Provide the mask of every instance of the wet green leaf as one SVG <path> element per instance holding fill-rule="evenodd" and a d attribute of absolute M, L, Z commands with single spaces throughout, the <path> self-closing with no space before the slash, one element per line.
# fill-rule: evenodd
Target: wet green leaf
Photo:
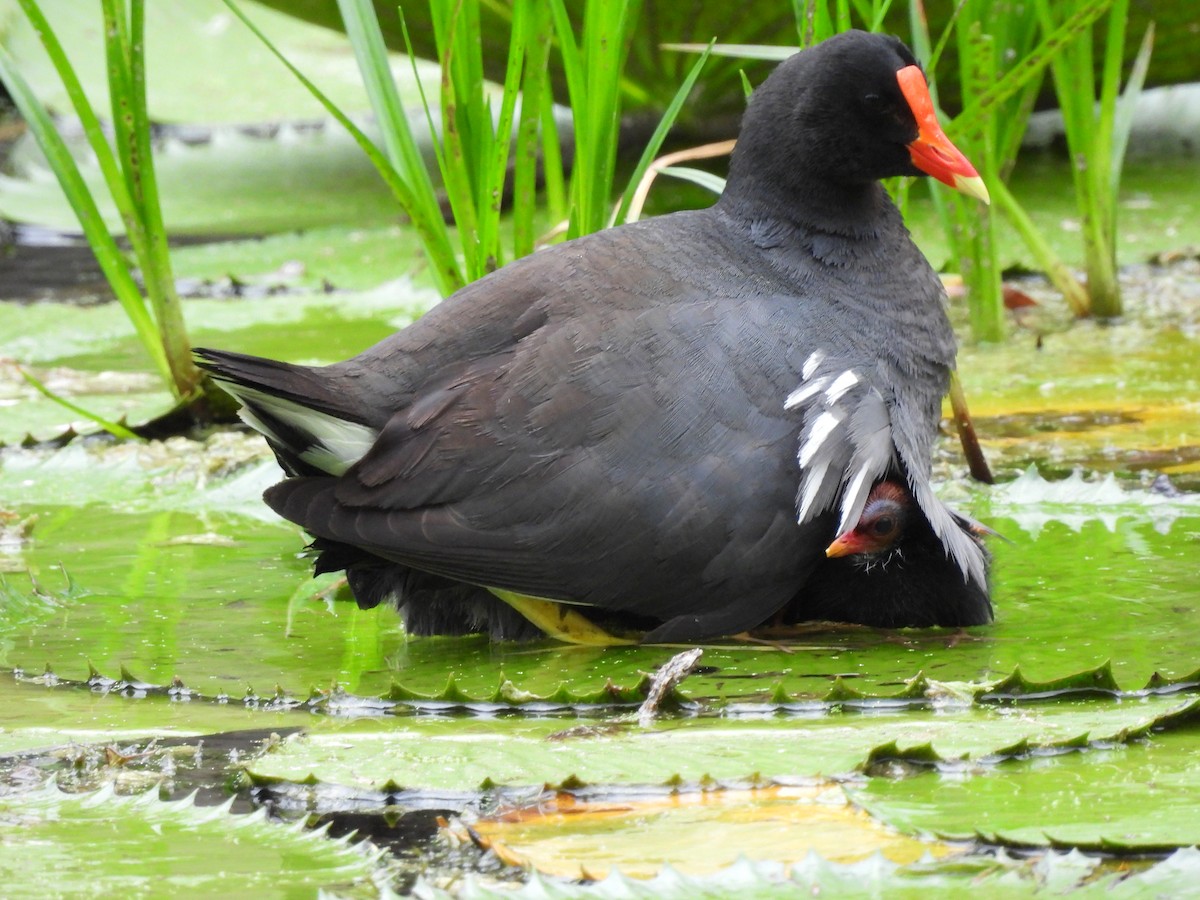
<path fill-rule="evenodd" d="M 947 839 L 980 839 L 993 844 L 1038 847 L 1079 847 L 1094 851 L 1159 852 L 1200 843 L 1200 826 L 1195 815 L 1195 798 L 1200 790 L 1200 777 L 1195 768 L 1195 723 L 1191 727 L 1103 750 L 1029 758 L 979 770 L 968 776 L 933 772 L 898 780 L 877 779 L 851 791 L 853 799 L 885 822 L 905 832 L 935 835 Z"/>
<path fill-rule="evenodd" d="M 1099 668 L 1047 682 L 1032 682 L 1025 678 L 1018 667 L 1011 675 L 998 683 L 976 692 L 975 699 L 982 702 L 1012 702 L 1018 700 L 1030 700 L 1054 698 L 1065 696 L 1092 696 L 1113 697 L 1121 692 L 1113 677 L 1110 664 L 1106 663 Z"/>
<path fill-rule="evenodd" d="M 412 789 L 471 790 L 485 783 L 508 786 L 559 785 L 571 778 L 590 786 L 698 784 L 710 779 L 733 781 L 832 777 L 863 769 L 872 773 L 888 760 L 929 766 L 942 761 L 979 760 L 990 767 L 1009 756 L 1060 752 L 1069 747 L 1095 747 L 1140 738 L 1152 724 L 1181 728 L 1180 721 L 1167 716 L 1182 709 L 1178 698 L 1148 697 L 1136 702 L 1102 707 L 1084 703 L 1063 703 L 1011 712 L 1000 709 L 977 708 L 933 716 L 898 712 L 783 720 L 691 718 L 667 721 L 647 731 L 619 718 L 589 719 L 586 711 L 565 719 L 565 710 L 545 710 L 548 718 L 438 717 L 434 715 L 401 718 L 393 723 L 361 722 L 334 733 L 314 734 L 287 742 L 279 751 L 250 764 L 251 776 L 266 782 L 301 781 L 312 776 L 324 783 L 379 790 L 389 783 Z"/>
<path fill-rule="evenodd" d="M 50 785 L 40 789 L 0 797 L 0 875 L 7 896 L 90 895 L 101 885 L 104 894 L 125 896 L 221 894 L 288 897 L 326 887 L 374 892 L 383 879 L 376 852 L 368 845 L 331 840 L 296 826 L 288 827 L 268 822 L 263 811 L 249 815 L 230 815 L 227 805 L 202 809 L 190 801 L 160 802 L 156 792 L 122 797 L 107 788 L 89 794 L 67 794 Z"/>

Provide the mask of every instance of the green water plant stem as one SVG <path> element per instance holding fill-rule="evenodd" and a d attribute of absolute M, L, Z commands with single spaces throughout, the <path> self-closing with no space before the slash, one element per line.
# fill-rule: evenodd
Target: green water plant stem
<path fill-rule="evenodd" d="M 1022 238 L 1035 260 L 1051 283 L 1060 290 L 1074 315 L 1081 317 L 1088 315 L 1090 302 L 1087 289 L 1055 253 L 1044 236 L 1003 180 L 998 179 L 991 184 L 991 195 L 998 209 L 1004 212 L 1010 222 Z"/>
<path fill-rule="evenodd" d="M 1090 33 L 1091 24 L 1105 13 L 1114 0 L 1078 0 L 1059 21 L 1049 21 L 1031 5 L 964 0 L 949 25 L 957 46 L 964 107 L 946 129 L 975 161 L 996 200 L 996 208 L 1006 215 L 1077 315 L 1087 307 L 1086 290 L 1050 248 L 1048 242 L 1004 183 L 1012 168 L 1043 73 L 1069 45 Z M 1000 265 L 995 253 L 993 210 L 964 205 L 959 198 L 929 185 L 945 231 L 959 261 L 968 291 L 968 303 L 973 335 L 980 340 L 999 340 L 1004 334 L 1005 317 L 1000 284 Z M 943 33 L 935 50 L 930 40 L 922 2 L 914 0 L 909 9 L 914 48 L 934 69 L 949 35 Z"/>
<path fill-rule="evenodd" d="M 48 399 L 60 405 L 74 413 L 100 426 L 103 430 L 116 437 L 127 440 L 139 440 L 140 436 L 120 423 L 109 420 L 71 402 L 62 396 L 52 391 L 40 380 L 24 369 L 20 369 L 20 374 L 27 383 Z"/>
<path fill-rule="evenodd" d="M 1126 145 L 1132 124 L 1133 105 L 1143 85 L 1153 44 L 1153 26 L 1146 31 L 1124 92 L 1120 88 L 1129 0 L 1115 0 L 1107 13 L 1101 81 L 1097 92 L 1093 59 L 1093 36 L 1091 24 L 1065 45 L 1052 64 L 1052 72 L 1063 119 L 1077 201 L 1081 217 L 1091 314 L 1103 318 L 1119 316 L 1123 310 L 1116 265 L 1117 203 Z M 1037 0 L 1036 9 L 1046 31 L 1052 30 L 1064 8 L 1073 13 L 1081 4 L 1081 0 L 1068 4 L 1051 4 L 1045 0 Z"/>
<path fill-rule="evenodd" d="M 441 122 L 441 140 L 433 143 L 458 235 L 467 281 L 472 281 L 503 265 L 507 257 L 501 245 L 501 218 L 505 188 L 511 173 L 514 192 L 520 184 L 521 201 L 514 206 L 514 233 L 520 236 L 521 248 L 514 247 L 514 256 L 532 251 L 540 101 L 546 86 L 546 63 L 552 32 L 549 13 L 544 4 L 517 3 L 512 10 L 507 64 L 497 111 L 493 114 L 494 93 L 484 82 L 480 36 L 480 0 L 430 0 L 441 74 L 437 102 L 423 98 L 431 136 L 438 133 L 437 121 Z"/>
<path fill-rule="evenodd" d="M 966 103 L 975 108 L 986 106 L 991 114 L 984 116 L 965 112 L 948 127 L 948 132 L 974 163 L 989 188 L 1006 176 L 1015 159 L 1041 79 L 1043 69 L 1020 66 L 1036 49 L 1038 22 L 1033 9 L 1019 4 L 993 3 L 982 0 L 964 0 L 949 26 L 957 51 L 959 80 Z M 996 342 L 1005 337 L 1006 321 L 995 235 L 995 209 L 968 200 L 931 184 L 931 192 L 966 286 L 972 335 L 976 340 Z M 910 21 L 916 53 L 935 64 L 948 37 L 943 34 L 935 51 L 928 31 L 923 3 L 916 0 L 910 5 Z"/>
<path fill-rule="evenodd" d="M 104 223 L 95 200 L 44 105 L 38 100 L 6 51 L 0 50 L 0 75 L 55 173 L 105 276 L 160 375 L 178 400 L 197 399 L 204 391 L 205 379 L 193 363 L 182 310 L 175 288 L 155 176 L 149 122 L 146 110 L 143 0 L 102 0 L 109 91 L 112 101 L 112 124 L 116 148 L 114 152 L 65 52 L 35 0 L 18 0 L 62 81 L 102 173 L 108 191 L 124 223 L 127 238 L 144 286 L 139 287 L 132 267 Z"/>
<path fill-rule="evenodd" d="M 620 91 L 621 75 L 640 4 L 637 0 L 589 0 L 584 4 L 583 22 L 578 39 L 563 0 L 550 1 L 560 53 L 570 94 L 575 136 L 575 168 L 587 176 L 572 178 L 570 192 L 571 213 L 567 236 L 571 238 L 602 229 L 607 224 L 609 199 L 612 194 L 620 119 Z"/>

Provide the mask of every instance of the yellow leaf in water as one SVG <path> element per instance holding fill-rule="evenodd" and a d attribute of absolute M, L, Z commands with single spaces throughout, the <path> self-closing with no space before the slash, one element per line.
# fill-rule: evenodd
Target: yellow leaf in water
<path fill-rule="evenodd" d="M 643 798 L 582 801 L 564 793 L 537 806 L 508 811 L 472 825 L 478 835 L 543 873 L 572 878 L 602 878 L 612 867 L 631 877 L 652 878 L 665 863 L 688 875 L 707 875 L 733 864 L 739 856 L 790 863 L 801 860 L 812 851 L 836 862 L 853 862 L 879 852 L 894 863 L 911 863 L 926 854 L 944 855 L 952 849 L 944 844 L 920 841 L 889 829 L 846 801 L 840 787 L 816 786 L 697 792 Z"/>

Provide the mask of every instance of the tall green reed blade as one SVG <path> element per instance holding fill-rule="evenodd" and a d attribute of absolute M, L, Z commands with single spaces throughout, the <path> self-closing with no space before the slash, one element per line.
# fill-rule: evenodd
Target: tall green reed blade
<path fill-rule="evenodd" d="M 133 325 L 139 339 L 165 383 L 171 383 L 171 371 L 153 320 L 127 261 L 110 233 L 69 149 L 57 131 L 48 111 L 33 92 L 6 49 L 0 46 L 0 77 L 43 152 L 77 218 L 92 251 L 115 296 Z M 60 50 L 51 57 L 59 56 L 66 65 Z M 123 176 L 117 173 L 117 180 L 123 183 Z"/>
<path fill-rule="evenodd" d="M 548 84 L 541 94 L 541 103 L 538 111 L 542 138 L 543 168 L 545 187 L 545 199 L 547 215 L 551 222 L 562 222 L 569 216 L 569 188 L 566 176 L 567 169 L 559 136 L 554 99 Z M 553 34 L 553 23 L 551 23 L 551 34 Z"/>
<path fill-rule="evenodd" d="M 1051 65 L 1069 150 L 1070 166 L 1076 201 L 1083 223 L 1086 267 L 1088 275 L 1089 311 L 1093 309 L 1098 298 L 1110 293 L 1115 277 L 1115 265 L 1107 265 L 1103 251 L 1105 243 L 1103 222 L 1094 214 L 1097 210 L 1096 181 L 1088 170 L 1095 159 L 1095 145 L 1087 133 L 1093 126 L 1093 110 L 1097 101 L 1093 77 L 1092 30 L 1090 24 L 1086 30 L 1066 45 Z M 1054 21 L 1049 5 L 1039 0 L 1037 6 L 1046 31 L 1053 27 Z"/>
<path fill-rule="evenodd" d="M 492 129 L 478 52 L 478 0 L 434 1 L 434 19 L 443 72 L 443 114 L 446 139 L 440 160 L 459 229 L 477 229 L 480 256 L 474 269 L 480 276 L 503 262 L 497 236 L 516 104 L 521 97 L 523 128 L 518 128 L 514 185 L 523 184 L 522 195 L 531 202 L 537 150 L 534 111 L 550 97 L 546 63 L 551 39 L 556 33 L 563 53 L 576 138 L 570 192 L 572 207 L 567 234 L 578 235 L 624 221 L 640 178 L 652 162 L 698 78 L 710 51 L 706 47 L 676 92 L 648 142 L 611 220 L 597 218 L 597 211 L 607 213 L 613 188 L 620 119 L 624 51 L 614 52 L 612 36 L 629 35 L 639 7 L 634 2 L 620 6 L 596 2 L 585 7 L 580 42 L 564 5 L 556 7 L 534 2 L 515 3 L 512 9 L 509 54 L 496 128 Z M 546 119 L 542 125 L 548 204 L 554 208 L 555 180 L 561 178 L 561 164 L 557 155 L 557 131 Z M 515 204 L 514 214 L 521 222 L 522 244 L 516 255 L 532 250 L 532 202 Z M 455 57 L 469 59 L 469 65 L 454 64 Z M 448 110 L 457 112 L 457 122 L 451 123 Z M 472 252 L 464 245 L 470 271 Z M 460 216 L 457 209 L 474 204 Z M 490 156 L 491 166 L 479 164 Z"/>
<path fill-rule="evenodd" d="M 578 42 L 564 0 L 551 0 L 551 8 L 574 118 L 575 156 L 570 187 L 571 211 L 567 237 L 575 237 L 602 229 L 606 223 L 614 178 L 617 144 L 619 136 L 621 74 L 632 28 L 640 8 L 640 0 L 587 0 L 583 12 L 583 24 Z"/>
<path fill-rule="evenodd" d="M 1000 279 L 992 231 L 994 224 L 992 210 L 929 181 L 928 188 L 966 288 L 972 335 L 976 340 L 997 341 L 1003 337 L 1005 326 Z M 957 45 L 961 88 L 964 98 L 983 89 L 992 82 L 996 61 L 996 38 L 980 19 L 981 9 L 971 0 L 964 0 L 947 29 Z M 995 123 L 989 120 L 983 129 L 973 134 L 954 133 L 955 142 L 974 163 L 989 186 L 998 168 Z M 924 7 L 920 0 L 911 3 L 909 16 L 913 44 L 919 56 L 933 53 Z M 936 79 L 931 79 L 931 95 L 937 104 Z M 940 49 L 948 39 L 944 32 L 938 44 Z"/>
<path fill-rule="evenodd" d="M 346 129 L 375 166 L 416 228 L 432 264 L 433 277 L 441 293 L 448 295 L 468 281 L 459 264 L 437 195 L 396 90 L 374 5 L 368 0 L 338 0 L 338 5 L 381 133 L 386 155 L 381 154 L 370 139 L 308 79 L 276 49 L 261 31 L 256 28 L 232 0 L 223 0 L 233 11 Z"/>
<path fill-rule="evenodd" d="M 463 250 L 468 280 L 474 280 L 503 265 L 505 259 L 500 240 L 502 204 L 513 143 L 513 125 L 523 85 L 531 86 L 535 104 L 539 100 L 545 78 L 546 48 L 536 50 L 534 61 L 541 68 L 528 71 L 530 37 L 548 40 L 548 17 L 538 4 L 516 3 L 510 22 L 508 57 L 498 112 L 493 116 L 490 91 L 484 81 L 480 40 L 480 5 L 478 0 L 432 0 L 431 6 L 441 71 L 440 102 L 442 138 L 438 159 Z M 525 120 L 524 144 L 518 134 L 518 156 L 524 156 L 523 188 L 527 191 L 534 182 L 529 166 L 536 166 L 536 105 Z"/>
<path fill-rule="evenodd" d="M 546 3 L 519 4 L 527 14 L 521 26 L 525 48 L 525 58 L 521 75 L 521 102 L 513 171 L 513 256 L 519 258 L 533 252 L 535 237 L 535 214 L 537 207 L 537 179 L 539 146 L 543 146 L 543 154 L 547 200 L 553 215 L 562 213 L 563 175 L 548 75 L 549 54 L 553 38 L 553 25 Z M 543 141 L 538 141 L 543 108 L 549 111 L 549 121 Z M 505 88 L 507 93 L 510 79 L 506 77 Z"/>
<path fill-rule="evenodd" d="M 1043 33 L 1038 43 L 992 83 L 981 87 L 978 92 L 964 91 L 964 110 L 948 125 L 948 131 L 966 144 L 971 136 L 983 135 L 998 121 L 1011 123 L 1020 127 L 1009 127 L 1002 152 L 1001 176 L 1005 178 L 1015 159 L 1021 136 L 1027 123 L 1029 109 L 1044 71 L 1068 43 L 1104 12 L 1111 0 L 1087 0 L 1057 27 Z M 1086 289 L 1057 255 L 1015 197 L 999 179 L 990 183 L 997 206 L 1011 222 L 1047 276 L 1063 294 L 1068 304 L 1077 315 L 1085 314 L 1088 302 Z M 915 43 L 920 49 L 929 46 L 921 4 L 915 1 L 911 8 Z M 955 247 L 954 227 L 948 215 L 944 193 L 935 185 L 932 193 L 946 232 Z M 928 58 L 937 60 L 949 35 L 949 26 Z M 976 11 L 962 4 L 956 10 L 953 25 L 965 11 L 969 15 Z M 1015 113 L 1007 111 L 1015 104 Z"/>
<path fill-rule="evenodd" d="M 1058 26 L 1047 29 L 1035 9 L 1025 4 L 986 3 L 981 0 L 966 0 L 958 6 L 950 26 L 958 47 L 964 108 L 947 126 L 947 131 L 981 168 L 990 187 L 1005 178 L 1013 165 L 1043 73 L 1058 53 L 1105 11 L 1111 0 L 1083 0 Z M 962 200 L 936 185 L 929 186 L 944 229 L 965 273 L 969 269 L 979 277 L 997 264 L 979 230 L 992 228 L 992 211 L 963 209 Z M 1001 186 L 993 191 L 999 209 L 1006 213 L 1041 264 L 1074 309 L 1081 302 L 1084 289 L 1053 252 L 1011 192 Z M 968 298 L 975 338 L 994 341 L 1002 335 L 1005 321 L 1000 304 L 999 270 L 986 285 L 978 284 Z M 934 48 L 930 40 L 922 4 L 916 0 L 909 7 L 914 46 L 920 55 L 939 56 L 948 34 L 943 34 Z M 982 35 L 1003 52 L 987 51 Z M 991 62 L 981 70 L 981 53 L 990 54 Z M 963 217 L 972 213 L 978 222 L 969 222 Z"/>
<path fill-rule="evenodd" d="M 1062 293 L 1073 314 L 1080 318 L 1088 314 L 1090 302 L 1086 288 L 1051 248 L 1049 243 L 1003 180 L 997 180 L 989 185 L 991 196 L 997 206 L 1006 216 L 1024 242 L 1048 280 Z"/>
<path fill-rule="evenodd" d="M 990 120 L 1001 114 L 1001 105 L 1020 91 L 1033 79 L 1039 76 L 1059 55 L 1065 46 L 1074 40 L 1107 11 L 1113 0 L 1078 0 L 1074 9 L 1058 26 L 1048 30 L 1044 29 L 1040 42 L 1025 54 L 1016 58 L 1013 65 L 996 81 L 976 96 L 963 96 L 963 110 L 953 119 L 952 126 L 956 134 L 969 133 L 982 127 Z"/>
<path fill-rule="evenodd" d="M 1143 89 L 1153 49 L 1155 37 L 1155 26 L 1152 21 L 1144 34 L 1128 78 L 1125 88 L 1116 104 L 1113 132 L 1113 145 L 1110 175 L 1110 187 L 1114 196 L 1118 193 L 1137 100 Z"/>
<path fill-rule="evenodd" d="M 35 0 L 17 0 L 51 60 L 80 122 L 85 136 L 95 156 L 106 185 L 121 216 L 131 243 L 137 239 L 137 224 L 124 176 L 97 116 L 65 52 Z"/>
<path fill-rule="evenodd" d="M 506 68 L 498 115 L 493 130 L 490 104 L 484 104 L 482 125 L 489 138 L 481 147 L 480 174 L 478 190 L 478 206 L 487 213 L 481 217 L 480 244 L 484 254 L 482 275 L 504 265 L 500 234 L 505 185 L 509 177 L 509 165 L 514 149 L 514 127 L 524 79 L 524 68 L 528 60 L 528 43 L 537 19 L 531 4 L 517 4 L 511 25 L 508 63 Z M 478 75 L 477 94 L 484 96 L 482 57 L 477 55 Z M 468 28 L 465 43 L 477 53 L 481 44 L 473 38 L 472 31 Z M 479 11 L 477 7 L 473 13 L 473 28 L 479 28 Z M 536 144 L 533 159 L 536 163 Z"/>
<path fill-rule="evenodd" d="M 159 337 L 171 372 L 171 386 L 176 396 L 182 398 L 193 395 L 199 388 L 204 377 L 193 361 L 181 304 L 175 288 L 165 225 L 162 215 L 151 143 L 151 132 L 146 103 L 143 0 L 129 0 L 128 10 L 124 0 L 103 0 L 107 57 L 114 129 L 121 155 L 126 184 L 134 209 L 131 245 L 139 264 L 147 297 L 157 323 Z"/>
<path fill-rule="evenodd" d="M 711 42 L 692 67 L 665 111 L 643 152 L 631 175 L 627 186 L 621 197 L 610 224 L 615 225 L 623 224 L 627 219 L 636 192 L 645 174 L 658 154 L 667 135 L 694 86 L 710 54 L 712 46 Z"/>
<path fill-rule="evenodd" d="M 177 399 L 195 399 L 206 381 L 192 362 L 182 311 L 175 289 L 157 189 L 145 95 L 144 0 L 103 0 L 102 9 L 116 154 L 110 146 L 64 50 L 35 0 L 19 0 L 56 70 L 79 117 L 113 201 L 125 225 L 126 234 L 143 278 L 145 296 L 137 285 L 131 268 L 99 214 L 97 204 L 46 111 L 7 57 L 3 61 L 3 77 L 55 173 L 108 282 L 162 378 Z"/>
<path fill-rule="evenodd" d="M 857 26 L 873 33 L 882 30 L 885 17 L 893 0 L 837 0 L 831 5 L 828 0 L 792 0 L 792 10 L 799 39 L 798 46 L 803 49 L 856 26 L 855 18 L 858 22 Z"/>
<path fill-rule="evenodd" d="M 999 261 L 996 248 L 994 211 L 992 205 L 985 206 L 955 193 L 950 197 L 959 237 L 960 269 L 967 291 L 972 334 L 979 341 L 999 341 L 1004 337 L 1006 326 Z M 963 94 L 976 94 L 992 81 L 996 73 L 997 53 L 995 34 L 983 32 L 983 23 L 976 16 L 969 16 L 970 25 L 958 29 L 958 44 Z M 982 133 L 966 141 L 966 150 L 986 183 L 993 183 L 999 179 L 1003 139 L 999 121 L 993 121 Z"/>
<path fill-rule="evenodd" d="M 879 32 L 884 26 L 884 21 L 892 4 L 892 0 L 853 0 L 852 4 L 855 12 L 866 30 L 873 32 Z"/>
<path fill-rule="evenodd" d="M 487 212 L 479 206 L 478 188 L 482 181 L 477 167 L 486 135 L 490 136 L 491 118 L 484 124 L 483 81 L 478 60 L 479 46 L 475 41 L 474 53 L 464 35 L 478 33 L 478 4 L 465 0 L 430 0 L 441 71 L 439 96 L 442 134 L 439 161 L 447 195 L 458 231 L 468 282 L 479 278 L 484 272 L 481 256 L 479 218 Z"/>
<path fill-rule="evenodd" d="M 1128 102 L 1121 102 L 1120 82 L 1129 0 L 1115 0 L 1108 11 L 1101 79 L 1098 92 L 1095 80 L 1091 25 L 1063 47 L 1063 52 L 1054 60 L 1052 68 L 1072 164 L 1072 173 L 1082 225 L 1091 314 L 1101 317 L 1116 317 L 1123 311 L 1116 264 L 1117 206 L 1121 167 L 1132 121 L 1131 103 L 1141 89 L 1152 46 L 1152 31 L 1144 38 L 1126 92 Z M 1036 8 L 1046 30 L 1053 27 L 1062 4 L 1052 8 L 1046 0 L 1038 0 Z M 1068 8 L 1075 11 L 1082 4 L 1077 0 Z"/>

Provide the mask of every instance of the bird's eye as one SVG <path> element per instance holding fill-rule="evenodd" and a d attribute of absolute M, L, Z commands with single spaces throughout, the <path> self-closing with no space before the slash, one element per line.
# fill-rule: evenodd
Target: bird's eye
<path fill-rule="evenodd" d="M 879 94 L 871 93 L 863 96 L 862 101 L 862 105 L 869 111 L 873 113 L 878 113 L 883 111 L 886 105 L 886 101 L 884 97 Z"/>
<path fill-rule="evenodd" d="M 896 521 L 890 516 L 881 516 L 870 526 L 875 535 L 882 537 L 889 535 L 896 529 Z"/>

